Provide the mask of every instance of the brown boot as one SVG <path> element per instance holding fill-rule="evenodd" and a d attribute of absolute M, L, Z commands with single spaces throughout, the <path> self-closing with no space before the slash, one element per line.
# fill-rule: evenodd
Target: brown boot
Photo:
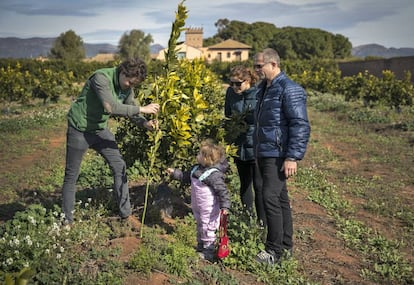
<path fill-rule="evenodd" d="M 127 226 L 131 228 L 131 230 L 135 231 L 139 231 L 141 227 L 141 223 L 138 219 L 138 218 L 133 215 L 131 215 L 126 218 L 123 218 L 122 220 Z"/>

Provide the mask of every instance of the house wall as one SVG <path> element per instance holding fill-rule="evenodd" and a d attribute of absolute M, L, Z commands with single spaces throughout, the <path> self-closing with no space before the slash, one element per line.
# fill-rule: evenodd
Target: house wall
<path fill-rule="evenodd" d="M 222 50 L 206 50 L 204 54 L 204 58 L 209 62 L 216 60 L 223 62 L 227 62 L 240 61 L 248 60 L 249 56 L 249 51 L 247 50 L 238 50 L 228 49 L 224 49 Z"/>
<path fill-rule="evenodd" d="M 177 53 L 180 58 L 184 57 L 185 58 L 192 60 L 193 59 L 199 58 L 203 58 L 203 54 L 202 50 L 189 46 L 185 44 L 180 44 L 182 45 L 177 46 Z M 165 60 L 165 52 L 169 49 L 165 48 L 159 52 L 157 57 L 155 58 L 161 60 Z"/>

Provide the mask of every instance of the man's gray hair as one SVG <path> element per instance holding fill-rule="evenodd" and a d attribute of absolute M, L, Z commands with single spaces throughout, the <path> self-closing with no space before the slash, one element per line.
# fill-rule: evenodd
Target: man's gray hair
<path fill-rule="evenodd" d="M 263 50 L 263 54 L 264 62 L 275 62 L 280 68 L 280 57 L 277 51 L 271 48 L 267 48 Z"/>

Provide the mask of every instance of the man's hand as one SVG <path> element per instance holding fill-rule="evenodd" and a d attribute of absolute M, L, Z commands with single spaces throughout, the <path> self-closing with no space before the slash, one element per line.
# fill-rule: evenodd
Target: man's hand
<path fill-rule="evenodd" d="M 140 113 L 150 114 L 154 114 L 158 112 L 160 107 L 158 103 L 152 103 L 145 106 L 140 107 Z"/>
<path fill-rule="evenodd" d="M 143 123 L 145 124 L 143 124 L 145 128 L 151 131 L 159 129 L 158 128 L 158 120 L 154 119 L 152 120 L 150 120 Z"/>
<path fill-rule="evenodd" d="M 172 176 L 174 173 L 175 169 L 171 168 L 167 168 L 166 171 L 169 176 Z"/>
<path fill-rule="evenodd" d="M 297 170 L 297 161 L 285 160 L 284 163 L 284 169 L 285 177 L 288 178 L 289 178 L 296 174 Z"/>

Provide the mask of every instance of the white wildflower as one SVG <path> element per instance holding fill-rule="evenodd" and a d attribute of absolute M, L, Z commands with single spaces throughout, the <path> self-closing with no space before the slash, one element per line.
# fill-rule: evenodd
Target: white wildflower
<path fill-rule="evenodd" d="M 30 247 L 33 243 L 30 236 L 28 235 L 27 234 L 25 238 L 24 238 L 26 242 Z"/>
<path fill-rule="evenodd" d="M 13 263 L 13 259 L 12 258 L 8 258 L 6 261 L 7 266 L 8 265 L 12 265 Z"/>
<path fill-rule="evenodd" d="M 36 221 L 32 216 L 28 216 L 28 220 L 31 224 L 36 225 Z"/>
<path fill-rule="evenodd" d="M 14 238 L 13 241 L 13 243 L 17 246 L 19 246 L 20 242 L 18 238 Z"/>

